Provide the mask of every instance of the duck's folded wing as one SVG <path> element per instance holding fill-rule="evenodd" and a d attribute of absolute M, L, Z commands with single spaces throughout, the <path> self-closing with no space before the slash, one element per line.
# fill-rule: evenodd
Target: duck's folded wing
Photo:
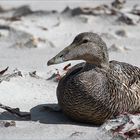
<path fill-rule="evenodd" d="M 67 76 L 76 74 L 78 72 L 84 67 L 85 63 L 86 62 L 82 62 L 82 63 L 77 64 L 70 69 L 67 73 L 66 76 L 67 74 Z"/>
<path fill-rule="evenodd" d="M 129 64 L 127 63 L 115 61 L 113 60 L 114 61 L 110 61 L 110 65 L 111 71 L 115 77 L 117 77 L 118 80 L 120 80 L 120 82 L 129 88 L 132 88 L 138 91 L 139 93 L 140 91 L 140 68 L 137 67 Z"/>

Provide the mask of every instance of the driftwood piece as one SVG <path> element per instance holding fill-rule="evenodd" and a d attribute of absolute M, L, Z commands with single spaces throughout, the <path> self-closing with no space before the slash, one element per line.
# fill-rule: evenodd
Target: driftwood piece
<path fill-rule="evenodd" d="M 1 108 L 11 113 L 12 114 L 13 114 L 21 118 L 28 119 L 30 119 L 31 115 L 30 117 L 30 113 L 22 113 L 19 108 L 12 108 L 8 106 L 6 106 L 2 104 L 0 104 L 0 108 Z"/>

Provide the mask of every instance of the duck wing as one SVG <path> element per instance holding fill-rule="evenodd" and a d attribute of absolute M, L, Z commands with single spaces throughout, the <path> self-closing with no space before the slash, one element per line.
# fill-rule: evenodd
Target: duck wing
<path fill-rule="evenodd" d="M 140 92 L 140 68 L 137 67 L 127 63 L 115 61 L 113 60 L 114 61 L 110 61 L 110 66 L 112 74 L 125 86 L 129 89 L 132 89 L 136 91 Z"/>
<path fill-rule="evenodd" d="M 83 62 L 78 64 L 77 64 L 70 69 L 66 74 L 67 78 L 69 76 L 71 76 L 77 73 L 81 70 L 83 70 L 81 69 L 85 66 L 85 62 Z"/>

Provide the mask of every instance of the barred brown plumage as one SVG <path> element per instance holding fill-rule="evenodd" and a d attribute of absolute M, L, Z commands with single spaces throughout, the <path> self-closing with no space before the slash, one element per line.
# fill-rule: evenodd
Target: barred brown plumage
<path fill-rule="evenodd" d="M 67 73 L 60 81 L 57 88 L 57 94 L 58 102 L 64 113 L 73 119 L 82 122 L 88 122 L 96 124 L 100 124 L 104 123 L 108 119 L 114 117 L 119 114 L 125 112 L 133 113 L 140 112 L 140 69 L 137 67 L 123 62 L 113 61 L 115 60 L 109 62 L 108 54 L 106 45 L 104 41 L 97 34 L 89 32 L 85 32 L 87 33 L 82 33 L 77 36 L 76 37 L 70 46 L 67 47 L 50 60 L 48 61 L 48 65 L 56 64 L 59 63 L 71 60 L 85 60 L 86 62 L 81 63 L 75 66 L 70 70 Z"/>

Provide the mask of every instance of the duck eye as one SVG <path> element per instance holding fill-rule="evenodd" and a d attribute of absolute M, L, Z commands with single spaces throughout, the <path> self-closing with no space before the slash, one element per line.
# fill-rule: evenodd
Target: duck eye
<path fill-rule="evenodd" d="M 88 39 L 84 39 L 82 42 L 82 43 L 86 43 L 90 41 Z"/>

